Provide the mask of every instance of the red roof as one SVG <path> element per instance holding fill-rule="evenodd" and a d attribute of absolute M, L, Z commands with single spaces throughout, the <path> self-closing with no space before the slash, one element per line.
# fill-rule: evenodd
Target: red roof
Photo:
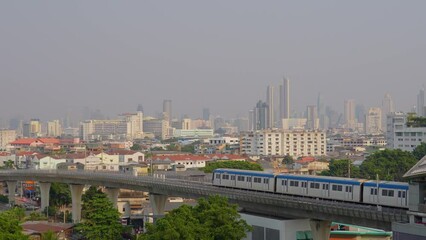
<path fill-rule="evenodd" d="M 38 138 L 37 140 L 43 143 L 48 144 L 58 144 L 60 143 L 60 139 L 54 138 Z"/>
<path fill-rule="evenodd" d="M 314 157 L 312 157 L 306 156 L 308 157 L 303 157 L 300 159 L 294 162 L 301 164 L 312 162 L 316 160 Z"/>
<path fill-rule="evenodd" d="M 10 143 L 12 145 L 29 145 L 36 141 L 38 139 L 32 138 L 21 138 L 23 139 L 18 139 Z"/>
<path fill-rule="evenodd" d="M 38 152 L 30 151 L 21 151 L 23 152 L 19 152 L 15 155 L 20 156 L 27 156 L 32 155 L 36 155 L 40 154 Z"/>
<path fill-rule="evenodd" d="M 128 150 L 122 149 L 115 149 L 113 150 L 107 151 L 106 153 L 110 155 L 132 155 L 136 153 L 137 151 Z"/>
<path fill-rule="evenodd" d="M 49 231 L 49 230 L 55 232 L 55 233 L 66 230 L 72 228 L 72 225 L 70 224 L 56 224 L 44 222 L 27 222 L 22 224 L 22 227 L 24 231 L 32 231 L 40 233 L 43 233 Z"/>
<path fill-rule="evenodd" d="M 0 152 L 0 156 L 11 156 L 11 154 L 6 152 Z"/>
<path fill-rule="evenodd" d="M 204 156 L 196 155 L 170 155 L 168 156 L 153 156 L 153 160 L 162 160 L 181 161 L 207 161 L 211 159 Z"/>

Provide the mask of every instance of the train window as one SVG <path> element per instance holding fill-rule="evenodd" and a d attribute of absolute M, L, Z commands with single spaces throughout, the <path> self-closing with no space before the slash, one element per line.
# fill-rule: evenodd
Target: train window
<path fill-rule="evenodd" d="M 245 179 L 245 177 L 243 176 L 238 176 L 237 179 L 239 181 L 244 181 Z"/>
<path fill-rule="evenodd" d="M 382 191 L 382 196 L 387 196 L 388 194 L 388 190 L 384 189 Z"/>
<path fill-rule="evenodd" d="M 216 174 L 216 179 L 220 179 L 220 174 Z"/>
<path fill-rule="evenodd" d="M 400 191 L 398 191 L 398 198 L 401 198 L 402 196 L 402 192 Z"/>
<path fill-rule="evenodd" d="M 252 181 L 252 177 L 247 177 L 246 181 L 247 179 L 247 182 L 251 182 Z"/>
<path fill-rule="evenodd" d="M 282 185 L 285 186 L 287 185 L 287 180 L 282 180 Z"/>
<path fill-rule="evenodd" d="M 352 186 L 346 186 L 345 189 L 346 192 L 352 192 Z"/>
<path fill-rule="evenodd" d="M 235 175 L 231 175 L 231 180 L 235 180 Z"/>
<path fill-rule="evenodd" d="M 301 187 L 303 188 L 307 188 L 307 182 L 302 182 Z"/>
<path fill-rule="evenodd" d="M 314 183 L 312 181 L 310 184 L 310 188 L 314 188 Z"/>
<path fill-rule="evenodd" d="M 269 184 L 269 179 L 264 179 L 264 184 Z"/>
<path fill-rule="evenodd" d="M 394 190 L 388 190 L 388 195 L 389 197 L 393 197 L 394 195 Z"/>
<path fill-rule="evenodd" d="M 295 181 L 290 181 L 290 186 L 298 187 L 299 186 L 299 182 Z"/>
<path fill-rule="evenodd" d="M 404 190 L 402 193 L 402 198 L 406 198 L 406 192 Z"/>
<path fill-rule="evenodd" d="M 327 184 L 323 184 L 323 188 L 321 189 L 326 190 L 328 190 L 329 189 L 329 185 Z"/>
<path fill-rule="evenodd" d="M 225 180 L 229 179 L 229 175 L 222 175 L 222 179 L 226 179 Z"/>
<path fill-rule="evenodd" d="M 320 184 L 319 183 L 315 183 L 315 187 L 316 189 L 320 189 Z"/>
<path fill-rule="evenodd" d="M 254 182 L 257 183 L 261 183 L 261 178 L 255 177 L 254 178 Z"/>
<path fill-rule="evenodd" d="M 333 183 L 332 188 L 332 190 L 335 191 L 342 191 L 343 190 L 343 186 L 341 185 L 334 185 Z"/>

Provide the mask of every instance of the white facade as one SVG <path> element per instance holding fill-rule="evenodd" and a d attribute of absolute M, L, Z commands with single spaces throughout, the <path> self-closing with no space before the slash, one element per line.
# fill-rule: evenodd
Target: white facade
<path fill-rule="evenodd" d="M 306 127 L 307 123 L 307 119 L 305 118 L 291 118 L 287 119 L 282 119 L 282 129 L 286 130 L 293 129 L 303 129 Z"/>
<path fill-rule="evenodd" d="M 192 129 L 188 130 L 180 129 L 176 129 L 174 132 L 174 137 L 178 138 L 183 137 L 213 137 L 214 133 L 214 130 L 212 129 Z"/>
<path fill-rule="evenodd" d="M 15 130 L 0 130 L 0 149 L 6 149 L 7 145 L 11 142 L 15 141 L 17 136 L 17 135 Z"/>
<path fill-rule="evenodd" d="M 213 145 L 229 144 L 231 145 L 235 144 L 239 144 L 239 138 L 231 137 L 217 137 L 215 138 L 210 138 L 205 140 L 204 142 Z"/>
<path fill-rule="evenodd" d="M 80 136 L 83 140 L 87 141 L 96 139 L 99 140 L 109 139 L 120 140 L 131 140 L 135 138 L 142 137 L 143 131 L 143 119 L 142 112 L 138 112 L 134 114 L 121 114 L 122 119 L 110 120 L 86 120 L 80 124 Z"/>
<path fill-rule="evenodd" d="M 392 113 L 388 115 L 387 120 L 387 134 L 386 134 L 388 146 L 389 148 L 405 150 L 406 151 L 411 151 L 423 142 L 426 142 L 426 127 L 407 127 L 407 115 L 400 112 L 395 112 L 397 113 Z"/>
<path fill-rule="evenodd" d="M 57 165 L 60 163 L 62 163 L 66 162 L 66 159 L 56 159 L 49 156 L 42 158 L 39 161 L 39 169 L 57 169 Z"/>
<path fill-rule="evenodd" d="M 59 120 L 52 120 L 54 121 L 47 122 L 47 136 L 53 137 L 57 137 L 62 135 L 62 127 Z"/>
<path fill-rule="evenodd" d="M 365 133 L 367 134 L 371 134 L 375 135 L 383 133 L 382 132 L 382 121 L 381 116 L 382 118 L 382 113 L 381 109 L 377 107 L 372 107 L 374 108 L 369 108 L 369 109 L 365 117 Z"/>
<path fill-rule="evenodd" d="M 240 141 L 240 150 L 241 154 L 253 155 L 274 156 L 272 155 L 280 156 L 289 155 L 294 157 L 309 156 L 321 156 L 326 155 L 326 134 L 322 131 L 317 131 L 295 130 L 291 131 L 287 130 L 264 130 L 262 131 L 250 132 L 242 134 Z"/>

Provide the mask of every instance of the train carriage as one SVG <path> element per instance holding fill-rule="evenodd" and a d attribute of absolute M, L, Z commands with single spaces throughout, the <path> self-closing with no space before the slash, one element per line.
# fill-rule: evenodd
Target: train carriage
<path fill-rule="evenodd" d="M 361 188 L 362 180 L 356 179 L 316 176 L 298 175 L 280 174 L 276 176 L 276 192 L 280 193 L 296 195 L 340 200 L 344 201 L 359 202 L 361 199 Z"/>
<path fill-rule="evenodd" d="M 396 207 L 401 207 L 408 208 L 408 191 L 409 187 L 408 183 L 397 182 L 383 181 L 368 181 L 363 184 L 364 185 L 363 190 L 363 202 L 365 203 L 381 205 Z"/>
<path fill-rule="evenodd" d="M 213 173 L 213 185 L 219 186 L 230 187 L 268 192 L 274 192 L 275 180 L 274 174 L 265 172 L 253 171 L 246 170 L 226 169 L 216 169 Z"/>

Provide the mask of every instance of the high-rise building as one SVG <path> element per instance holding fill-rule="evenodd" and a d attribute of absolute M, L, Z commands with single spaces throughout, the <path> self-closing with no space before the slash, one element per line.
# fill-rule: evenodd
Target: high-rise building
<path fill-rule="evenodd" d="M 273 128 L 275 124 L 274 123 L 274 87 L 271 85 L 270 84 L 267 88 L 266 99 L 266 104 L 267 104 L 269 109 L 268 110 L 267 124 L 267 128 Z"/>
<path fill-rule="evenodd" d="M 281 119 L 286 119 L 290 118 L 290 81 L 288 78 L 284 78 L 283 81 L 283 85 L 280 85 L 280 113 Z"/>
<path fill-rule="evenodd" d="M 54 121 L 49 121 L 47 124 L 47 136 L 53 137 L 57 137 L 62 135 L 62 127 L 59 120 L 52 120 Z"/>
<path fill-rule="evenodd" d="M 257 130 L 267 129 L 269 127 L 268 126 L 269 106 L 266 103 L 259 100 L 254 109 L 254 129 Z"/>
<path fill-rule="evenodd" d="M 248 130 L 250 131 L 254 131 L 255 129 L 255 124 L 254 120 L 255 122 L 254 115 L 254 110 L 249 110 L 248 117 Z"/>
<path fill-rule="evenodd" d="M 383 132 L 386 132 L 387 124 L 387 115 L 391 113 L 395 112 L 394 105 L 391 95 L 388 93 L 386 93 L 382 102 L 382 128 Z"/>
<path fill-rule="evenodd" d="M 327 129 L 328 127 L 328 120 L 326 115 L 325 112 L 324 100 L 322 94 L 320 93 L 318 94 L 317 103 L 317 112 L 319 120 L 319 128 L 323 129 Z"/>
<path fill-rule="evenodd" d="M 395 149 L 400 149 L 406 151 L 412 151 L 423 142 L 426 142 L 426 134 L 424 134 L 426 131 L 426 125 L 421 123 L 415 124 L 408 124 L 410 121 L 410 114 L 406 114 L 401 112 L 394 112 L 387 115 L 387 130 L 386 135 L 387 143 L 387 147 Z"/>
<path fill-rule="evenodd" d="M 172 115 L 172 100 L 164 100 L 163 103 L 163 107 L 164 121 L 165 119 L 168 123 L 170 127 L 171 125 L 171 121 L 173 116 Z"/>
<path fill-rule="evenodd" d="M 367 134 L 371 134 L 375 135 L 380 134 L 383 132 L 382 129 L 382 121 L 381 116 L 382 118 L 382 113 L 381 109 L 377 107 L 372 107 L 374 108 L 370 108 L 365 116 L 365 133 Z"/>
<path fill-rule="evenodd" d="M 189 118 L 185 118 L 183 119 L 182 120 L 182 125 L 181 129 L 186 130 L 188 130 L 192 129 L 191 119 Z"/>
<path fill-rule="evenodd" d="M 5 149 L 6 149 L 7 145 L 11 142 L 15 141 L 17 137 L 16 131 L 14 130 L 1 130 L 0 128 L 0 150 Z"/>
<path fill-rule="evenodd" d="M 138 104 L 137 108 L 137 112 L 144 112 L 143 107 L 143 105 L 142 104 Z"/>
<path fill-rule="evenodd" d="M 31 119 L 28 123 L 24 123 L 23 128 L 23 136 L 26 137 L 37 137 L 41 136 L 41 123 L 39 119 Z"/>
<path fill-rule="evenodd" d="M 344 103 L 344 120 L 345 126 L 346 128 L 355 129 L 357 124 L 355 116 L 355 101 L 352 99 L 348 100 L 345 100 Z"/>
<path fill-rule="evenodd" d="M 317 107 L 313 105 L 309 105 L 311 106 L 307 106 L 306 114 L 307 118 L 307 121 L 306 128 L 310 130 L 317 130 L 319 127 L 319 121 L 317 112 Z"/>
<path fill-rule="evenodd" d="M 416 107 L 417 111 L 417 116 L 424 116 L 426 115 L 424 111 L 425 105 L 425 93 L 424 86 L 423 88 L 419 90 L 419 92 L 417 96 L 417 103 Z"/>
<path fill-rule="evenodd" d="M 148 120 L 144 120 L 143 123 L 143 127 L 145 132 L 148 132 L 154 134 L 155 137 L 162 140 L 167 139 L 169 134 L 168 133 L 169 126 L 167 121 L 162 119 L 150 119 Z"/>
<path fill-rule="evenodd" d="M 203 120 L 208 121 L 210 120 L 210 109 L 208 108 L 203 108 Z"/>

